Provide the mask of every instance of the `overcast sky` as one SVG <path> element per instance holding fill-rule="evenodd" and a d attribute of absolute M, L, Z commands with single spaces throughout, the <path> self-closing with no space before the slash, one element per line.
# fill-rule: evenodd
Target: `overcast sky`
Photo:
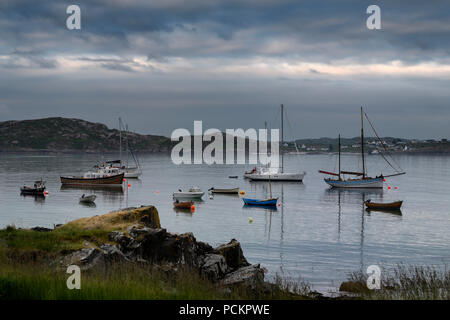
<path fill-rule="evenodd" d="M 0 121 L 28 119 L 54 116 L 75 117 L 116 127 L 119 115 L 137 133 L 170 135 L 173 129 L 183 127 L 193 131 L 193 120 L 203 120 L 204 128 L 263 128 L 266 120 L 272 128 L 278 126 L 280 103 L 285 104 L 289 122 L 285 138 L 334 137 L 339 133 L 347 137 L 357 136 L 359 132 L 359 106 L 363 106 L 381 135 L 414 138 L 450 138 L 450 1 L 398 0 L 381 1 L 333 0 L 109 0 L 52 1 L 0 0 Z M 67 30 L 66 25 L 66 7 L 77 3 L 81 9 L 81 30 Z M 366 8 L 374 3 L 381 7 L 381 30 L 369 30 L 366 26 Z"/>

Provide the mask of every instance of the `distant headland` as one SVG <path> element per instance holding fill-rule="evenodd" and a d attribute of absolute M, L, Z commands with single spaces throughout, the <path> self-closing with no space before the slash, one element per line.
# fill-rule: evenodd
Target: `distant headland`
<path fill-rule="evenodd" d="M 119 149 L 120 131 L 116 129 L 110 129 L 104 124 L 91 122 L 79 119 L 55 117 L 41 119 L 17 121 L 13 120 L 0 122 L 0 152 L 70 152 L 103 153 L 117 153 Z M 405 153 L 409 154 L 426 153 L 450 153 L 450 142 L 446 139 L 437 140 L 429 139 L 424 140 L 389 137 L 382 138 L 383 144 L 375 137 L 365 137 L 366 152 L 375 154 L 386 149 L 392 153 Z M 149 153 L 161 152 L 168 153 L 177 142 L 173 142 L 169 137 L 154 135 L 145 135 L 132 132 L 122 132 L 122 139 L 126 138 L 134 152 Z M 283 152 L 316 153 L 323 153 L 338 152 L 338 138 L 312 138 L 310 139 L 299 139 L 294 142 L 284 142 Z M 341 152 L 360 152 L 360 137 L 341 139 Z"/>

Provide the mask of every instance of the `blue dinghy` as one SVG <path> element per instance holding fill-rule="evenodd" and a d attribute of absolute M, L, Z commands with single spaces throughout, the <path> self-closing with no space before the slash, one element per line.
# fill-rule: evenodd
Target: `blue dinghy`
<path fill-rule="evenodd" d="M 255 199 L 243 198 L 244 203 L 245 205 L 264 206 L 276 206 L 278 198 L 264 199 L 263 200 Z"/>

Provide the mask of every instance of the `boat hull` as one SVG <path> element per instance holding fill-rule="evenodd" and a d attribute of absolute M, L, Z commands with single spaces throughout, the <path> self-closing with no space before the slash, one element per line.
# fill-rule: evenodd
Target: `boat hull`
<path fill-rule="evenodd" d="M 193 202 L 189 201 L 185 202 L 175 202 L 173 203 L 174 207 L 174 208 L 179 209 L 191 209 L 191 207 L 193 204 Z"/>
<path fill-rule="evenodd" d="M 94 203 L 94 202 L 96 199 L 96 195 L 91 195 L 89 196 L 81 197 L 79 200 L 79 202 L 86 203 Z"/>
<path fill-rule="evenodd" d="M 302 173 L 284 173 L 268 174 L 264 174 L 252 173 L 244 174 L 244 178 L 247 178 L 254 181 L 291 181 L 302 182 L 306 173 L 304 172 Z"/>
<path fill-rule="evenodd" d="M 45 190 L 45 188 L 27 188 L 25 187 L 20 189 L 22 195 L 36 195 L 40 196 L 41 194 L 43 197 Z"/>
<path fill-rule="evenodd" d="M 400 210 L 400 209 L 402 205 L 403 201 L 399 201 L 388 203 L 375 203 L 367 201 L 365 203 L 367 209 L 382 210 Z"/>
<path fill-rule="evenodd" d="M 129 167 L 124 170 L 124 177 L 127 178 L 138 178 L 140 177 L 142 173 L 141 170 L 137 167 Z"/>
<path fill-rule="evenodd" d="M 125 172 L 124 175 L 125 178 L 132 178 L 136 179 L 140 177 L 141 173 L 139 172 Z"/>
<path fill-rule="evenodd" d="M 124 173 L 107 177 L 92 178 L 76 177 L 60 177 L 61 183 L 64 185 L 79 185 L 83 186 L 90 185 L 88 186 L 110 185 L 122 185 L 124 176 Z"/>
<path fill-rule="evenodd" d="M 272 199 L 262 199 L 264 200 L 255 199 L 243 198 L 243 201 L 245 205 L 260 206 L 267 206 L 276 207 L 278 198 Z"/>
<path fill-rule="evenodd" d="M 211 188 L 209 191 L 214 194 L 238 194 L 239 192 L 239 188 L 237 187 L 238 188 L 227 189 Z"/>
<path fill-rule="evenodd" d="M 329 185 L 334 188 L 335 188 L 357 189 L 362 188 L 383 188 L 383 178 L 358 179 L 352 180 L 340 180 L 325 178 L 324 181 Z"/>
<path fill-rule="evenodd" d="M 173 193 L 173 198 L 176 199 L 201 199 L 204 194 L 204 192 L 193 192 L 189 193 L 185 192 L 175 192 L 177 193 Z"/>

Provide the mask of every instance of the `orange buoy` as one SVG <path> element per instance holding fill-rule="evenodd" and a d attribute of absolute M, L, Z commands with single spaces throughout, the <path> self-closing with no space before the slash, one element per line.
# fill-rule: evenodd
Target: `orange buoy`
<path fill-rule="evenodd" d="M 240 192 L 241 195 L 244 195 L 245 193 L 244 189 L 243 191 L 242 189 Z"/>
<path fill-rule="evenodd" d="M 388 186 L 388 190 L 392 189 L 390 188 L 392 187 Z"/>
<path fill-rule="evenodd" d="M 195 211 L 195 205 L 191 205 L 191 208 L 190 206 L 191 211 Z"/>
<path fill-rule="evenodd" d="M 128 187 L 131 187 L 131 184 L 128 184 Z"/>

